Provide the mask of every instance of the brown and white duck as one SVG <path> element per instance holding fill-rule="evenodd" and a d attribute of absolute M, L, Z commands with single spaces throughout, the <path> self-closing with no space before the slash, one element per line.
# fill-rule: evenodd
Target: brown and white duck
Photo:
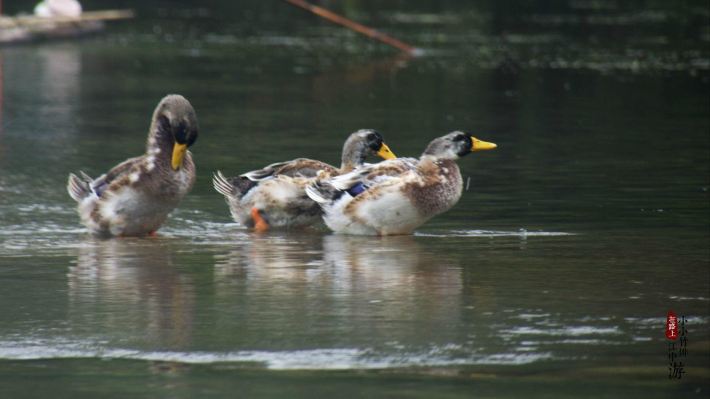
<path fill-rule="evenodd" d="M 370 155 L 377 155 L 384 159 L 392 159 L 397 158 L 385 143 L 381 133 L 371 129 L 362 129 L 351 134 L 344 144 L 339 168 L 317 160 L 301 158 L 269 165 L 262 169 L 251 171 L 236 177 L 227 178 L 218 170 L 213 177 L 214 188 L 225 196 L 233 219 L 243 225 L 262 231 L 275 227 L 305 227 L 321 221 L 321 208 L 305 195 L 305 187 L 312 183 L 318 174 L 332 176 L 347 173 L 364 164 L 366 157 Z"/>
<path fill-rule="evenodd" d="M 163 224 L 168 215 L 191 189 L 195 181 L 195 167 L 191 154 L 187 149 L 194 143 L 198 135 L 198 124 L 195 111 L 190 103 L 181 95 L 168 95 L 161 100 L 154 112 L 148 136 L 146 154 L 126 160 L 94 180 L 81 171 L 80 176 L 69 174 L 67 188 L 69 194 L 78 204 L 78 212 L 82 222 L 92 233 L 102 236 L 139 236 L 152 234 Z"/>
<path fill-rule="evenodd" d="M 456 131 L 432 140 L 419 159 L 411 158 L 400 158 L 357 169 L 350 173 L 327 179 L 319 179 L 306 188 L 307 195 L 321 206 L 324 212 L 323 219 L 330 229 L 339 233 L 363 235 L 385 235 L 408 234 L 431 218 L 448 210 L 458 202 L 462 192 L 462 177 L 455 161 L 471 152 L 496 148 L 495 144 L 479 140 L 464 132 Z"/>

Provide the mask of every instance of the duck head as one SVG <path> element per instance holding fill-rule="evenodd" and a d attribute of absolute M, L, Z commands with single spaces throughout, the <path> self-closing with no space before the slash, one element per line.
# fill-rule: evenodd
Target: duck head
<path fill-rule="evenodd" d="M 381 134 L 375 130 L 371 129 L 361 129 L 351 134 L 345 143 L 343 147 L 341 169 L 343 171 L 349 171 L 363 164 L 368 155 L 376 155 L 384 159 L 396 159 L 395 155 L 385 143 Z"/>
<path fill-rule="evenodd" d="M 483 141 L 478 139 L 467 133 L 459 131 L 454 131 L 444 136 L 434 139 L 423 153 L 422 157 L 432 157 L 438 159 L 448 159 L 455 160 L 472 152 L 477 151 L 496 149 L 497 145 L 493 143 Z"/>
<path fill-rule="evenodd" d="M 182 96 L 173 94 L 165 97 L 159 103 L 154 112 L 151 130 L 148 140 L 148 154 L 161 154 L 165 157 L 170 154 L 170 165 L 173 170 L 180 170 L 186 151 L 197 139 L 199 127 L 195 111 L 189 101 Z"/>

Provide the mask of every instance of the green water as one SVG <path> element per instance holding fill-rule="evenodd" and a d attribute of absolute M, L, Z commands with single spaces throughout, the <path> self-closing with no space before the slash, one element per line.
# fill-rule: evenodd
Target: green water
<path fill-rule="evenodd" d="M 428 50 L 424 57 L 410 59 L 279 3 L 247 2 L 240 7 L 213 1 L 197 7 L 143 8 L 137 21 L 112 25 L 105 35 L 74 41 L 0 48 L 2 87 L 0 123 L 0 397 L 185 397 L 413 397 L 417 398 L 522 397 L 708 397 L 710 350 L 710 57 L 706 5 L 689 3 L 675 11 L 648 2 L 643 10 L 625 9 L 622 2 L 571 2 L 531 11 L 522 6 L 511 12 L 494 2 L 467 5 L 420 1 L 376 7 L 375 2 L 353 2 L 339 9 L 354 18 L 371 21 Z M 222 197 L 210 187 L 213 170 L 232 175 L 300 155 L 337 163 L 344 138 L 358 128 L 378 128 L 396 155 L 417 156 L 432 138 L 460 128 L 499 145 L 496 151 L 474 154 L 458 162 L 469 187 L 456 208 L 422 226 L 413 236 L 380 238 L 336 236 L 323 232 L 272 232 L 259 236 L 232 222 Z M 198 113 L 202 132 L 192 151 L 199 171 L 196 186 L 155 238 L 100 240 L 88 236 L 65 189 L 67 174 L 81 169 L 94 176 L 143 150 L 150 114 L 161 97 L 173 91 L 189 98 Z M 663 333 L 667 310 L 687 317 L 688 351 L 682 380 L 668 380 L 668 345 Z"/>

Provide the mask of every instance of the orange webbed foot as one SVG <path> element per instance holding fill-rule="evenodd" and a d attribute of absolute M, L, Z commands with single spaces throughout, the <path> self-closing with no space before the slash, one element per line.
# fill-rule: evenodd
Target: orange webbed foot
<path fill-rule="evenodd" d="M 254 222 L 254 230 L 258 232 L 264 232 L 269 230 L 269 225 L 267 221 L 263 217 L 260 210 L 256 208 L 252 208 L 250 213 L 252 218 Z"/>

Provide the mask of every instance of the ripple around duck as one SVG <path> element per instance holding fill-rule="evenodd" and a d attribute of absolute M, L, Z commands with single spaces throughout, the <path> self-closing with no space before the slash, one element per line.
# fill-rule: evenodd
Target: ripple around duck
<path fill-rule="evenodd" d="M 369 369 L 388 369 L 412 367 L 434 367 L 484 365 L 519 365 L 552 359 L 550 352 L 539 353 L 516 353 L 470 354 L 466 356 L 450 353 L 447 347 L 434 347 L 424 352 L 406 352 L 394 354 L 375 354 L 375 350 L 350 348 L 336 348 L 282 351 L 268 351 L 250 350 L 223 352 L 189 351 L 146 351 L 105 347 L 95 344 L 64 342 L 47 342 L 40 340 L 26 340 L 18 342 L 0 340 L 0 359 L 13 360 L 31 360 L 81 358 L 145 360 L 146 361 L 163 361 L 196 364 L 231 363 L 243 363 L 247 366 L 278 370 L 346 370 Z"/>
<path fill-rule="evenodd" d="M 575 233 L 559 232 L 533 231 L 528 231 L 524 229 L 520 229 L 516 231 L 478 230 L 453 230 L 449 232 L 437 233 L 423 233 L 417 232 L 413 235 L 423 237 L 519 237 L 523 238 L 530 237 L 547 237 L 570 236 L 576 235 Z"/>
<path fill-rule="evenodd" d="M 47 206 L 42 204 L 32 204 L 16 208 L 20 216 L 27 214 L 36 214 L 47 215 L 46 219 L 41 218 L 34 220 L 22 218 L 14 223 L 5 225 L 0 230 L 0 255 L 13 256 L 25 256 L 36 255 L 43 252 L 92 246 L 93 238 L 87 229 L 81 225 L 72 208 L 66 213 L 64 208 Z M 246 238 L 250 235 L 246 229 L 235 223 L 225 223 L 209 221 L 202 212 L 196 211 L 186 216 L 177 216 L 171 217 L 158 233 L 159 238 L 168 239 L 188 239 L 193 244 L 227 245 Z"/>
<path fill-rule="evenodd" d="M 0 241 L 3 245 L 0 249 L 0 255 L 16 256 L 35 255 L 41 252 L 76 248 L 88 245 L 87 241 L 91 236 L 86 228 L 79 225 L 78 221 L 72 226 L 47 220 L 40 222 L 33 222 L 4 226 L 0 233 Z M 188 240 L 195 245 L 209 245 L 213 246 L 232 245 L 236 242 L 248 241 L 252 237 L 252 233 L 244 227 L 236 223 L 227 223 L 205 220 L 203 215 L 199 215 L 195 221 L 185 217 L 175 217 L 168 221 L 167 225 L 160 229 L 158 233 L 159 238 L 174 240 Z M 521 230 L 515 231 L 475 230 L 455 230 L 440 232 L 414 232 L 415 237 L 471 237 L 475 238 L 516 237 L 524 240 L 530 237 L 559 237 L 576 235 L 572 233 Z"/>
<path fill-rule="evenodd" d="M 236 223 L 227 223 L 203 221 L 192 221 L 185 219 L 176 219 L 168 226 L 164 227 L 159 230 L 159 235 L 168 238 L 184 238 L 191 239 L 193 244 L 231 244 L 237 241 L 245 239 L 249 236 L 249 231 L 242 226 Z"/>

